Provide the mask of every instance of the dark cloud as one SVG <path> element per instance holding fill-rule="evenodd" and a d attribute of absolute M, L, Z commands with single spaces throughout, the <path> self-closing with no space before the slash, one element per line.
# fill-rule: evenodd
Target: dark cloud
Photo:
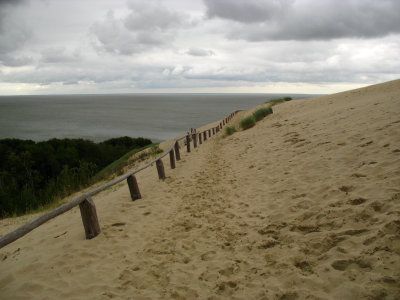
<path fill-rule="evenodd" d="M 143 52 L 156 47 L 169 44 L 174 38 L 175 30 L 185 22 L 185 16 L 179 13 L 173 11 L 163 6 L 159 3 L 146 3 L 146 5 L 135 2 L 131 2 L 128 6 L 130 10 L 128 16 L 120 19 L 116 17 L 112 11 L 109 12 L 103 21 L 95 23 L 92 27 L 92 32 L 96 38 L 97 42 L 97 49 L 118 54 L 129 55 L 135 53 Z"/>
<path fill-rule="evenodd" d="M 215 54 L 213 51 L 199 48 L 191 48 L 185 53 L 192 56 L 197 56 L 202 57 L 211 56 Z"/>
<path fill-rule="evenodd" d="M 400 33 L 400 0 L 351 0 L 347 1 L 325 0 L 316 1 L 306 0 L 291 1 L 263 0 L 239 0 L 235 1 L 221 0 L 203 0 L 207 8 L 207 16 L 211 18 L 219 18 L 234 21 L 229 30 L 228 37 L 234 39 L 243 39 L 251 41 L 274 40 L 324 40 L 342 38 L 368 38 L 379 37 L 394 33 Z"/>
<path fill-rule="evenodd" d="M 5 19 L 8 13 L 9 13 L 9 9 L 13 7 L 24 3 L 27 0 L 0 0 L 0 33 L 4 32 L 4 25 Z"/>
<path fill-rule="evenodd" d="M 274 1 L 252 0 L 249 1 L 245 0 L 204 0 L 207 8 L 207 16 L 211 18 L 216 17 L 232 20 L 245 23 L 252 23 L 261 22 L 265 21 L 278 14 L 280 14 L 288 1 Z"/>
<path fill-rule="evenodd" d="M 48 48 L 41 51 L 42 60 L 41 61 L 45 63 L 67 63 L 76 62 L 80 60 L 81 56 L 79 52 L 77 51 L 72 52 L 74 53 L 68 53 L 67 49 L 64 47 L 50 47 L 52 48 Z"/>

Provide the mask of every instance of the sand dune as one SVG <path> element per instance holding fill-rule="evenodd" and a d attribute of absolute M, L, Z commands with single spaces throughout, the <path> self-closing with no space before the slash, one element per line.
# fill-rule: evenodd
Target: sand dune
<path fill-rule="evenodd" d="M 17 241 L 0 250 L 0 299 L 294 299 L 400 299 L 400 80 L 383 84 L 314 99 L 287 102 L 274 107 L 274 114 L 257 123 L 253 128 L 225 138 L 221 135 L 208 141 L 187 155 L 184 150 L 175 170 L 169 170 L 169 161 L 165 161 L 167 180 L 159 181 L 154 167 L 139 173 L 137 177 L 144 199 L 131 202 L 127 185 L 121 184 L 94 197 L 102 232 L 96 239 L 85 240 L 79 210 L 75 209 L 54 219 Z M 0 221 L 2 235 L 22 221 L 15 219 Z M 240 112 L 232 122 L 237 123 L 247 112 Z"/>

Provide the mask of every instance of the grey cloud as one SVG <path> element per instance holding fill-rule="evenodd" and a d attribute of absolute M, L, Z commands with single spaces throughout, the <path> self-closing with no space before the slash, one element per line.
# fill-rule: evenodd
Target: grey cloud
<path fill-rule="evenodd" d="M 216 17 L 232 20 L 245 23 L 250 23 L 263 22 L 276 15 L 281 14 L 286 6 L 288 1 L 279 1 L 275 0 L 271 1 L 255 0 L 247 1 L 249 0 L 204 0 L 207 8 L 207 16 L 211 18 Z"/>
<path fill-rule="evenodd" d="M 177 27 L 181 24 L 183 20 L 183 16 L 179 13 L 178 13 L 160 5 L 161 4 L 149 3 L 144 4 L 142 3 L 132 2 L 127 5 L 131 11 L 127 18 L 124 21 L 125 27 L 129 29 L 135 31 L 141 30 L 144 31 L 152 31 L 157 30 L 164 31 L 167 29 Z"/>
<path fill-rule="evenodd" d="M 9 13 L 10 9 L 14 6 L 16 6 L 24 3 L 27 0 L 0 0 L 0 33 L 4 32 L 4 23 L 6 18 Z"/>
<path fill-rule="evenodd" d="M 80 57 L 80 53 L 77 51 L 72 52 L 74 53 L 68 53 L 67 49 L 64 47 L 51 47 L 53 48 L 48 48 L 41 51 L 42 58 L 42 62 L 49 63 L 62 63 L 75 62 L 79 61 Z"/>
<path fill-rule="evenodd" d="M 169 44 L 174 38 L 175 31 L 179 26 L 185 22 L 186 16 L 173 11 L 161 5 L 157 5 L 154 3 L 139 4 L 136 2 L 131 2 L 128 6 L 130 10 L 129 15 L 121 19 L 116 18 L 111 10 L 104 20 L 93 25 L 91 31 L 97 41 L 97 49 L 118 54 L 129 55 L 146 51 L 153 48 Z"/>
<path fill-rule="evenodd" d="M 232 39 L 243 39 L 251 41 L 274 40 L 324 40 L 342 38 L 360 37 L 369 38 L 384 36 L 393 33 L 400 33 L 400 19 L 398 15 L 400 11 L 400 0 L 351 0 L 347 1 L 325 0 L 318 1 L 304 0 L 293 1 L 259 0 L 238 1 L 216 0 L 204 0 L 207 7 L 207 16 L 235 21 L 228 31 L 228 37 Z"/>
<path fill-rule="evenodd" d="M 23 21 L 14 18 L 13 13 L 13 8 L 20 4 L 26 2 L 21 0 L 13 1 L 7 1 L 1 0 L 0 3 L 0 64 L 7 66 L 20 66 L 28 64 L 32 61 L 28 56 L 15 53 L 31 38 L 31 31 L 25 25 Z"/>
<path fill-rule="evenodd" d="M 199 48 L 191 48 L 185 53 L 192 56 L 194 56 L 205 57 L 215 55 L 215 54 L 212 50 L 208 50 Z"/>

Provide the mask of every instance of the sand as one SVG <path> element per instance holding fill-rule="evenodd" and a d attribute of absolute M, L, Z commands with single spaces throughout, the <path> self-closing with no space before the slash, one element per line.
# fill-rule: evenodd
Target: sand
<path fill-rule="evenodd" d="M 184 150 L 175 170 L 170 170 L 168 159 L 164 161 L 167 177 L 165 181 L 158 181 L 155 166 L 137 175 L 143 198 L 132 203 L 126 183 L 122 183 L 94 197 L 102 232 L 96 239 L 85 240 L 79 210 L 75 209 L 54 219 L 15 242 L 0 250 L 0 299 L 338 299 L 400 299 L 400 80 L 365 88 L 317 98 L 287 102 L 274 107 L 274 114 L 267 117 L 252 128 L 224 138 L 220 135 L 208 141 L 188 154 Z M 26 219 L 0 220 L 0 234 L 4 234 Z M 249 112 L 239 112 L 232 122 L 236 123 Z"/>

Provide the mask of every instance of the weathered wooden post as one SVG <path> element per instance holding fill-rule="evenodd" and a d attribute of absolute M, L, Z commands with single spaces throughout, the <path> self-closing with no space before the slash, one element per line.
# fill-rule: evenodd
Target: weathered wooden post
<path fill-rule="evenodd" d="M 223 125 L 225 125 L 225 119 L 223 119 L 222 124 Z"/>
<path fill-rule="evenodd" d="M 193 142 L 193 147 L 196 148 L 197 146 L 197 135 L 195 132 L 192 136 Z"/>
<path fill-rule="evenodd" d="M 164 180 L 166 178 L 165 173 L 164 167 L 163 163 L 161 159 L 159 159 L 156 161 L 156 165 L 158 173 L 159 179 Z"/>
<path fill-rule="evenodd" d="M 97 236 L 100 232 L 100 227 L 98 221 L 95 204 L 94 203 L 90 196 L 89 196 L 79 204 L 82 220 L 85 232 L 86 238 L 87 239 L 91 239 Z"/>
<path fill-rule="evenodd" d="M 170 159 L 170 165 L 171 169 L 175 169 L 175 158 L 174 151 L 172 148 L 169 153 Z"/>
<path fill-rule="evenodd" d="M 174 146 L 176 159 L 178 161 L 181 159 L 180 154 L 179 146 L 179 142 L 177 141 L 176 141 Z"/>
<path fill-rule="evenodd" d="M 127 179 L 127 181 L 129 188 L 132 200 L 133 201 L 137 200 L 142 198 L 140 192 L 136 178 L 134 175 L 130 175 Z"/>
<path fill-rule="evenodd" d="M 221 127 L 218 129 L 222 129 L 223 127 L 221 122 L 219 126 Z"/>
<path fill-rule="evenodd" d="M 207 131 L 204 131 L 203 136 L 204 141 L 208 140 L 207 139 Z"/>
<path fill-rule="evenodd" d="M 209 138 L 211 138 L 211 129 L 208 130 L 209 134 Z"/>
<path fill-rule="evenodd" d="M 190 147 L 190 138 L 189 134 L 186 136 L 186 140 L 187 152 L 191 152 Z"/>
<path fill-rule="evenodd" d="M 199 144 L 202 144 L 202 133 L 200 133 L 198 134 Z"/>
<path fill-rule="evenodd" d="M 215 128 L 212 128 L 212 134 L 215 135 Z"/>

